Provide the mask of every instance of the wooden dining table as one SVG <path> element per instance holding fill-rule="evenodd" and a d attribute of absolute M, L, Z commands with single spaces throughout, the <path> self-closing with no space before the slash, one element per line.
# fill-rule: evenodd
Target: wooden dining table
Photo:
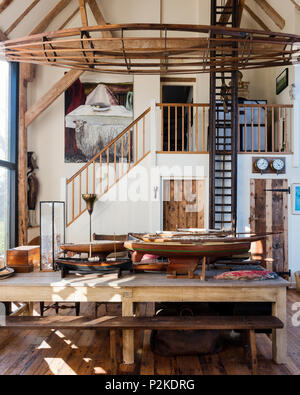
<path fill-rule="evenodd" d="M 122 303 L 122 316 L 131 316 L 135 315 L 134 304 L 146 302 L 150 303 L 157 302 L 252 302 L 263 303 L 268 302 L 272 303 L 272 314 L 286 324 L 286 291 L 289 283 L 281 278 L 275 280 L 257 281 L 222 281 L 207 277 L 207 281 L 202 281 L 195 279 L 167 279 L 165 274 L 159 273 L 127 273 L 120 279 L 114 274 L 100 276 L 96 274 L 91 274 L 83 276 L 72 274 L 62 279 L 59 272 L 32 272 L 34 273 L 20 274 L 0 281 L 0 302 L 27 302 L 31 306 L 29 310 L 32 314 L 34 302 L 113 302 Z M 286 362 L 287 350 L 286 325 L 281 329 L 272 330 L 272 355 L 275 362 L 280 364 Z M 123 330 L 123 361 L 126 366 L 134 363 L 134 333 L 130 330 Z"/>

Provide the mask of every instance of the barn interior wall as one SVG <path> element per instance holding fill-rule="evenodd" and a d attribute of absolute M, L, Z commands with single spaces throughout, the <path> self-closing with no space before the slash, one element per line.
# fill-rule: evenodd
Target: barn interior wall
<path fill-rule="evenodd" d="M 64 163 L 64 96 L 62 95 L 28 128 L 28 149 L 37 152 L 39 168 L 37 174 L 40 181 L 39 200 L 55 200 L 63 198 L 62 180 L 73 175 L 82 165 L 76 164 Z M 210 24 L 210 0 L 188 0 L 183 7 L 182 0 L 126 0 L 126 8 L 123 0 L 99 0 L 98 2 L 108 23 L 128 23 L 132 22 Z M 134 227 L 136 231 L 156 230 L 161 217 L 159 202 L 152 203 L 142 202 L 141 204 L 133 203 L 120 205 L 118 210 L 116 203 L 105 203 L 96 215 L 97 231 L 104 231 L 103 224 L 110 223 L 107 232 L 118 231 L 114 227 L 114 222 L 110 220 L 112 213 L 123 220 L 119 231 L 127 231 L 128 226 Z M 291 103 L 289 88 L 277 97 L 275 91 L 275 79 L 284 68 L 275 68 L 262 70 L 250 70 L 244 73 L 244 80 L 250 82 L 249 99 L 266 99 L 270 103 Z M 133 80 L 134 84 L 134 117 L 138 116 L 150 105 L 152 100 L 160 101 L 160 78 L 156 76 L 135 76 Z M 251 161 L 251 155 L 239 156 L 239 177 L 238 196 L 239 228 L 247 229 L 250 206 L 249 193 L 250 180 L 252 176 L 249 165 Z M 64 70 L 48 67 L 37 67 L 36 79 L 29 85 L 28 98 L 29 107 L 47 92 L 51 86 L 63 76 Z M 43 16 L 53 8 L 53 2 L 42 0 L 12 34 L 11 38 L 24 36 L 39 23 Z M 285 32 L 300 34 L 299 20 L 300 14 L 290 2 L 279 0 L 269 0 L 270 4 L 275 8 L 286 21 Z M 295 102 L 294 156 L 288 158 L 288 175 L 289 183 L 299 182 L 299 160 L 300 154 L 299 130 L 298 98 Z M 297 243 L 295 239 L 300 230 L 300 217 L 289 215 L 290 269 L 295 270 L 300 268 L 297 258 Z M 30 5 L 31 0 L 16 1 L 2 13 L 0 18 L 1 28 L 4 32 L 15 18 Z M 200 74 L 196 76 L 195 102 L 209 102 L 209 76 Z M 52 22 L 47 30 L 56 30 L 67 18 L 75 7 L 76 0 L 73 0 L 69 6 Z M 174 163 L 182 168 L 186 163 L 185 156 L 166 156 L 157 157 L 157 162 L 161 167 Z M 109 82 L 120 81 L 120 77 L 89 73 L 85 73 L 83 80 Z M 276 26 L 261 10 L 254 0 L 249 0 L 248 4 L 272 30 L 279 30 Z M 82 227 L 87 225 L 83 216 L 69 233 L 71 238 L 79 242 Z M 203 175 L 208 181 L 208 159 L 204 156 L 195 156 L 194 160 L 203 165 Z M 260 29 L 245 11 L 241 25 L 246 28 Z M 81 26 L 80 14 L 76 15 L 67 27 Z M 298 80 L 294 72 L 294 68 L 290 66 L 290 84 Z M 96 23 L 88 7 L 88 18 L 91 25 Z M 36 229 L 29 231 L 29 240 L 40 231 Z M 154 165 L 152 156 L 145 164 Z M 126 76 L 121 79 L 127 83 L 131 79 Z M 158 126 L 156 138 L 159 139 L 160 131 Z M 127 227 L 122 225 L 128 223 Z"/>

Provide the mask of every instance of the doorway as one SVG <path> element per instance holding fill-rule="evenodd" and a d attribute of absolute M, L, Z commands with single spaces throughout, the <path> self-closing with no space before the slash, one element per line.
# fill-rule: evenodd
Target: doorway
<path fill-rule="evenodd" d="M 274 271 L 280 273 L 288 273 L 288 180 L 284 179 L 251 179 L 250 184 L 251 193 L 250 204 L 250 228 L 252 233 L 261 234 L 274 232 L 274 234 L 261 241 L 256 243 L 252 243 L 251 250 L 252 259 L 260 261 L 268 270 Z"/>
<path fill-rule="evenodd" d="M 176 231 L 177 229 L 198 228 L 204 228 L 204 210 L 205 188 L 205 181 L 198 179 L 170 179 L 166 180 L 163 180 L 163 231 Z"/>
<path fill-rule="evenodd" d="M 189 129 L 193 127 L 193 108 L 191 108 L 191 125 L 189 125 L 189 110 L 187 106 L 181 106 L 178 104 L 188 104 L 193 103 L 194 97 L 194 89 L 193 85 L 162 85 L 162 103 L 171 103 L 175 105 L 168 108 L 162 108 L 163 124 L 163 151 L 189 151 L 188 137 Z M 177 130 L 175 134 L 175 126 Z"/>

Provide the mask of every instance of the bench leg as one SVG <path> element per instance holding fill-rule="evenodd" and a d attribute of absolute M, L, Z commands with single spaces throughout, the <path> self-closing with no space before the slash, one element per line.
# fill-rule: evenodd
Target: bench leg
<path fill-rule="evenodd" d="M 249 341 L 250 345 L 251 359 L 252 371 L 253 375 L 257 375 L 257 350 L 256 345 L 255 330 L 250 330 L 249 333 Z"/>
<path fill-rule="evenodd" d="M 110 332 L 110 348 L 111 366 L 111 374 L 117 375 L 117 354 L 116 335 L 116 331 L 115 329 L 111 329 Z"/>

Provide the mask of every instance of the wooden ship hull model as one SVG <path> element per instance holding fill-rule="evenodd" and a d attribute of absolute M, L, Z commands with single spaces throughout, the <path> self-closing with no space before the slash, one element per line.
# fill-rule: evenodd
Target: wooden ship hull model
<path fill-rule="evenodd" d="M 65 244 L 60 247 L 63 252 L 62 256 L 56 260 L 56 265 L 61 271 L 62 278 L 71 271 L 74 271 L 82 274 L 97 273 L 101 274 L 114 272 L 121 276 L 122 270 L 131 270 L 131 260 L 127 258 L 117 258 L 118 253 L 126 251 L 123 241 L 102 240 L 95 242 L 83 244 Z M 114 259 L 106 259 L 109 254 L 115 254 Z M 85 257 L 81 257 L 84 253 Z"/>
<path fill-rule="evenodd" d="M 98 257 L 104 259 L 110 254 L 114 252 L 121 252 L 126 250 L 124 246 L 124 242 L 118 241 L 106 240 L 108 241 L 99 241 L 90 243 L 82 244 L 67 244 L 59 246 L 62 250 L 67 253 L 82 254 L 90 254 L 94 257 Z"/>
<path fill-rule="evenodd" d="M 167 268 L 168 277 L 171 278 L 182 276 L 185 278 L 195 278 L 195 272 L 202 260 L 202 274 L 201 279 L 205 281 L 205 273 L 206 259 L 209 258 L 210 262 L 219 258 L 229 257 L 235 255 L 247 253 L 250 249 L 251 244 L 250 241 L 228 242 L 212 241 L 193 243 L 181 242 L 152 242 L 136 241 L 135 240 L 125 242 L 124 245 L 128 250 L 132 251 L 132 259 L 133 263 L 141 262 L 144 255 L 147 254 L 168 258 L 169 264 Z"/>
<path fill-rule="evenodd" d="M 61 277 L 64 278 L 70 271 L 75 272 L 82 274 L 88 274 L 95 273 L 99 274 L 116 273 L 118 274 L 118 277 L 121 277 L 123 271 L 127 271 L 131 269 L 131 259 L 116 259 L 105 261 L 94 262 L 90 262 L 86 259 L 62 258 L 56 259 L 56 264 L 61 271 Z"/>

